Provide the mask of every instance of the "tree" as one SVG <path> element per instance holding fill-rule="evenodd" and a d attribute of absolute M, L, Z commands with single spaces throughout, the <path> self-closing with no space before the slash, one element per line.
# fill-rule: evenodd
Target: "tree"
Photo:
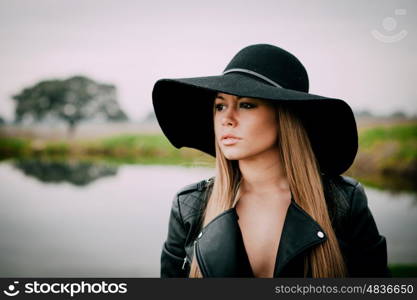
<path fill-rule="evenodd" d="M 400 118 L 402 119 L 407 118 L 406 114 L 402 111 L 393 111 L 395 112 L 391 113 L 391 117 L 396 118 Z"/>
<path fill-rule="evenodd" d="M 368 110 L 358 110 L 354 111 L 355 118 L 356 117 L 371 117 L 373 116 L 371 112 Z"/>
<path fill-rule="evenodd" d="M 114 166 L 104 165 L 86 162 L 64 162 L 54 161 L 50 162 L 46 161 L 30 160 L 20 160 L 14 163 L 14 166 L 23 171 L 26 175 L 34 177 L 43 182 L 50 183 L 55 183 L 68 182 L 78 186 L 85 186 L 98 179 L 107 176 L 113 176 L 117 175 L 118 168 Z"/>
<path fill-rule="evenodd" d="M 65 121 L 68 125 L 70 136 L 74 131 L 76 126 L 80 121 L 98 118 L 111 121 L 122 121 L 127 120 L 127 116 L 120 108 L 118 104 L 115 85 L 99 84 L 88 78 L 81 76 L 77 76 L 64 80 L 54 80 L 42 81 L 31 87 L 25 89 L 20 93 L 12 97 L 17 103 L 15 111 L 15 122 L 19 123 L 26 119 L 32 119 L 35 123 L 47 118 L 61 120 Z"/>
<path fill-rule="evenodd" d="M 150 111 L 142 121 L 142 123 L 157 123 L 157 119 L 155 114 L 154 111 Z"/>

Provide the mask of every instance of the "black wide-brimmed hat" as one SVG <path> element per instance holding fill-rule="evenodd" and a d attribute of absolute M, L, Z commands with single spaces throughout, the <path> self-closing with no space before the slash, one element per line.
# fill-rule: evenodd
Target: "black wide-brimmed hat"
<path fill-rule="evenodd" d="M 353 113 L 349 105 L 343 100 L 325 97 L 308 93 L 309 85 L 307 72 L 299 60 L 292 54 L 276 46 L 265 44 L 256 44 L 244 48 L 234 56 L 221 75 L 204 77 L 173 79 L 162 79 L 157 81 L 154 86 L 152 96 L 156 117 L 163 132 L 171 143 L 177 148 L 185 147 L 196 148 L 215 157 L 215 142 L 213 118 L 213 102 L 217 92 L 246 97 L 277 101 L 290 107 L 300 118 L 308 134 L 322 173 L 337 175 L 342 173 L 350 167 L 357 153 L 358 143 L 357 128 Z"/>

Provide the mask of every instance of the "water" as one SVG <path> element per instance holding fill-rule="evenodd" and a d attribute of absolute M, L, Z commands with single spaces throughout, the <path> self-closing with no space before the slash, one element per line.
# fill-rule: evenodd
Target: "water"
<path fill-rule="evenodd" d="M 99 178 L 80 174 L 85 171 L 89 174 L 106 173 L 102 170 L 74 165 L 70 168 L 59 167 L 54 171 L 52 167 L 31 166 L 31 175 L 26 175 L 14 165 L 2 163 L 0 167 L 1 188 L 0 193 L 0 234 L 1 238 L 0 253 L 0 276 L 47 276 L 75 276 L 158 277 L 160 252 L 167 230 L 169 213 L 173 197 L 178 188 L 213 175 L 213 169 L 189 169 L 177 167 L 157 166 L 125 166 L 106 170 L 114 175 Z M 67 174 L 70 181 L 64 181 L 61 171 Z M 55 183 L 52 175 L 45 175 L 49 172 L 56 174 Z M 41 181 L 48 178 L 49 182 Z"/>
<path fill-rule="evenodd" d="M 178 189 L 190 183 L 213 176 L 215 170 L 207 168 L 188 168 L 172 166 L 144 166 L 140 165 L 116 167 L 74 162 L 54 163 L 25 162 L 16 164 L 8 163 L 0 163 L 0 277 L 75 277 L 79 276 L 110 277 L 159 277 L 159 261 L 162 244 L 166 236 L 170 209 L 173 198 Z M 417 200 L 415 195 L 406 193 L 398 194 L 366 188 L 369 204 L 381 233 L 387 237 L 390 263 L 417 263 Z"/>

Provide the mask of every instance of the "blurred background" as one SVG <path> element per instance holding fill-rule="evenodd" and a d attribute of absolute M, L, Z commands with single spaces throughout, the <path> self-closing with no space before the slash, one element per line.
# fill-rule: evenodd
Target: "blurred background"
<path fill-rule="evenodd" d="M 154 83 L 160 78 L 193 77 L 220 74 L 233 56 L 243 47 L 257 43 L 270 43 L 290 51 L 300 59 L 309 73 L 311 93 L 343 99 L 354 109 L 359 131 L 359 152 L 353 165 L 344 175 L 355 177 L 364 184 L 370 207 L 381 234 L 387 238 L 389 264 L 394 276 L 417 276 L 417 93 L 416 82 L 417 76 L 416 1 L 381 1 L 299 1 L 258 0 L 238 1 L 196 1 L 36 0 L 0 0 L 0 277 L 69 277 L 73 276 L 116 277 L 159 277 L 159 261 L 162 244 L 167 234 L 169 213 L 173 197 L 181 187 L 214 175 L 213 159 L 192 149 L 175 149 L 164 137 L 153 114 L 151 94 Z"/>

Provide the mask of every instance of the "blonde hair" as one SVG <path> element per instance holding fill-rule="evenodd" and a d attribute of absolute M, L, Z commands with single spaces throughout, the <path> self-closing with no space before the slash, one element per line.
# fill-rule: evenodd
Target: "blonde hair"
<path fill-rule="evenodd" d="M 318 165 L 306 131 L 298 117 L 285 105 L 275 105 L 277 121 L 279 126 L 277 139 L 280 151 L 280 158 L 295 202 L 311 216 L 323 229 L 327 234 L 327 240 L 311 249 L 310 253 L 304 258 L 304 278 L 310 271 L 313 278 L 334 277 L 347 277 L 347 270 L 329 215 Z M 201 226 L 203 227 L 222 212 L 235 206 L 239 198 L 240 188 L 242 177 L 237 162 L 226 159 L 216 141 L 216 176 L 202 218 Z M 194 254 L 191 264 L 189 277 L 203 277 L 199 268 Z"/>

